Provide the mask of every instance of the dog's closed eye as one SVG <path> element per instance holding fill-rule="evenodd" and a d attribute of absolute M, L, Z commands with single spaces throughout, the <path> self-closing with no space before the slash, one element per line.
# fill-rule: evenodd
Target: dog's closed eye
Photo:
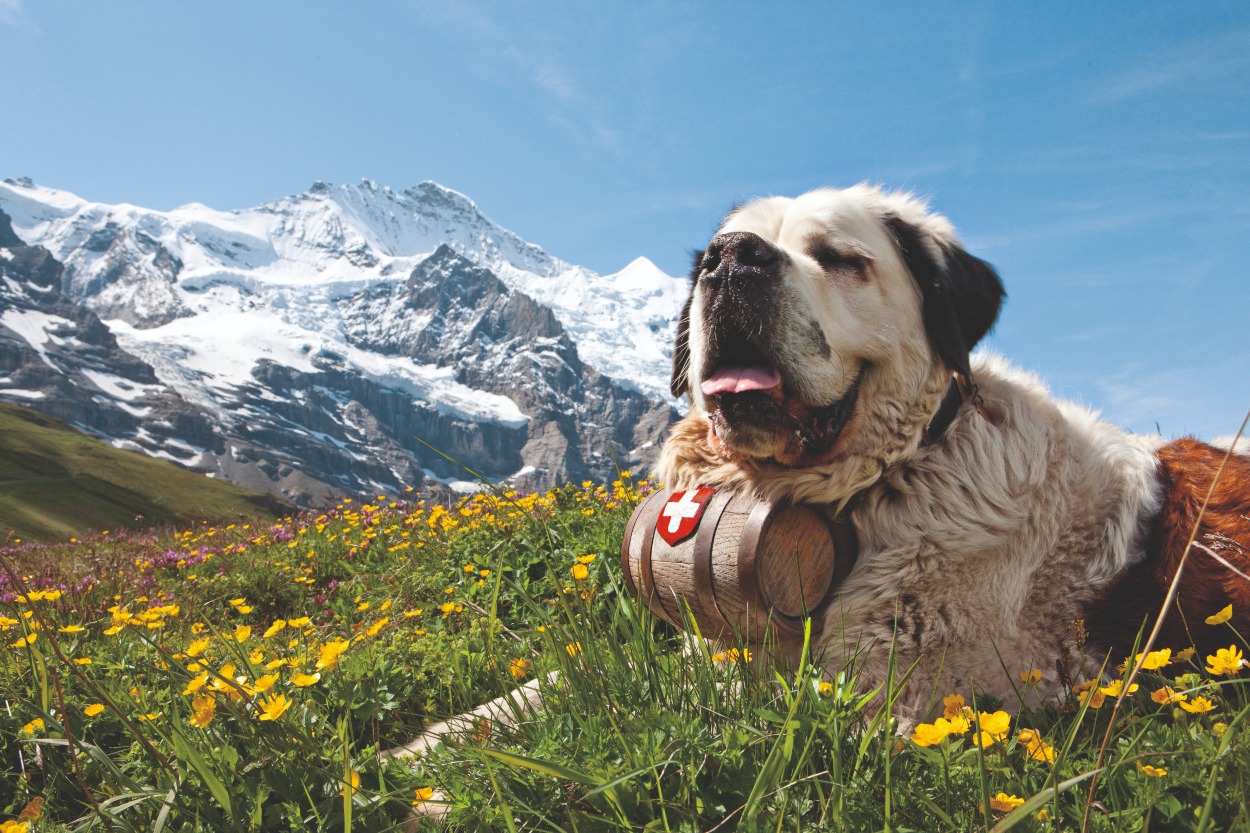
<path fill-rule="evenodd" d="M 839 249 L 827 244 L 822 244 L 812 248 L 809 254 L 825 272 L 835 272 L 853 273 L 862 278 L 866 276 L 868 262 L 866 257 L 854 251 Z"/>

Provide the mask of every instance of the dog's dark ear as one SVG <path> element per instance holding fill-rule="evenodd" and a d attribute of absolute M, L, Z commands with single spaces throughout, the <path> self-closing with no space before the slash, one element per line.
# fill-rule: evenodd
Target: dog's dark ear
<path fill-rule="evenodd" d="M 676 398 L 680 398 L 689 391 L 688 375 L 690 355 L 689 346 L 689 325 L 691 304 L 693 296 L 689 296 L 686 300 L 679 320 L 673 354 L 672 372 L 670 384 L 672 395 Z"/>
<path fill-rule="evenodd" d="M 940 358 L 955 371 L 970 377 L 969 356 L 972 349 L 988 332 L 997 318 L 1005 292 L 999 276 L 991 265 L 956 246 L 939 243 L 944 261 L 938 261 L 924 243 L 922 232 L 913 225 L 896 217 L 889 217 L 885 222 L 895 240 L 904 261 L 922 293 L 924 326 L 931 345 Z"/>
<path fill-rule="evenodd" d="M 679 398 L 689 391 L 688 376 L 690 355 L 689 346 L 689 321 L 694 287 L 701 269 L 704 251 L 695 251 L 693 255 L 693 263 L 690 275 L 691 285 L 691 292 L 684 305 L 679 319 L 673 354 L 672 373 L 670 383 L 670 389 L 674 398 Z"/>

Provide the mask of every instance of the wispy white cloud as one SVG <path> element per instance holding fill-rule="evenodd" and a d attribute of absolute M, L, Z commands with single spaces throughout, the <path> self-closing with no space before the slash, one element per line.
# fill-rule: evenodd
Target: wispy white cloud
<path fill-rule="evenodd" d="M 0 23 L 13 24 L 25 21 L 25 16 L 22 0 L 0 0 Z"/>
<path fill-rule="evenodd" d="M 1142 363 L 1131 363 L 1097 380 L 1103 414 L 1112 421 L 1140 432 L 1153 431 L 1157 427 L 1165 437 L 1187 434 L 1208 438 L 1234 432 L 1250 405 L 1250 387 L 1242 383 L 1247 356 L 1241 351 L 1233 350 L 1223 356 L 1212 356 L 1208 362 L 1184 367 L 1158 368 Z"/>
<path fill-rule="evenodd" d="M 1175 214 L 1175 208 L 1160 204 L 1131 208 L 1104 206 L 1087 210 L 1076 208 L 1066 211 L 1051 222 L 1041 223 L 1014 231 L 1006 235 L 997 243 L 1001 246 L 1043 242 L 1053 240 L 1070 241 L 1078 237 L 1096 235 L 1128 228 L 1141 227 Z"/>
<path fill-rule="evenodd" d="M 624 161 L 637 161 L 635 119 L 610 95 L 599 89 L 575 54 L 578 45 L 568 42 L 569 33 L 542 27 L 527 21 L 509 6 L 499 6 L 500 14 L 493 14 L 462 2 L 418 4 L 421 14 L 438 26 L 463 32 L 480 45 L 478 54 L 498 58 L 508 76 L 540 94 L 537 100 L 545 98 L 546 116 L 551 123 L 576 141 L 585 142 Z M 666 43 L 653 38 L 643 47 L 652 50 L 667 49 Z"/>
<path fill-rule="evenodd" d="M 1250 66 L 1250 29 L 1241 29 L 1227 33 L 1217 38 L 1189 41 L 1159 55 L 1141 56 L 1139 64 L 1125 69 L 1097 84 L 1086 99 L 1092 104 L 1109 104 L 1137 98 L 1177 85 L 1199 83 L 1206 84 L 1245 72 Z"/>

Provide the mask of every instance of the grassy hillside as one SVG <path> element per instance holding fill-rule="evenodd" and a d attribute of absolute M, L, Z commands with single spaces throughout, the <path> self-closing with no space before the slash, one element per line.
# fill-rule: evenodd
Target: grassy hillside
<path fill-rule="evenodd" d="M 271 519 L 284 508 L 273 498 L 200 475 L 135 452 L 118 450 L 75 430 L 56 419 L 24 408 L 0 404 L 0 543 L 10 536 L 24 540 L 57 540 L 98 530 L 188 523 L 243 515 Z"/>

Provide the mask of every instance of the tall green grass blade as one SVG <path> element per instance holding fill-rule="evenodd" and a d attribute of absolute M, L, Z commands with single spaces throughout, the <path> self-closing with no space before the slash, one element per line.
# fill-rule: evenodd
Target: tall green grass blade
<path fill-rule="evenodd" d="M 234 809 L 230 793 L 226 786 L 206 762 L 192 743 L 182 735 L 175 723 L 171 730 L 171 738 L 178 756 L 185 763 L 202 779 L 212 795 L 225 812 L 228 819 L 234 819 Z"/>
<path fill-rule="evenodd" d="M 525 768 L 551 777 L 595 787 L 602 791 L 609 786 L 605 781 L 589 774 L 563 765 L 541 760 L 502 750 L 479 747 L 472 749 L 472 753 L 495 759 L 510 766 Z"/>

